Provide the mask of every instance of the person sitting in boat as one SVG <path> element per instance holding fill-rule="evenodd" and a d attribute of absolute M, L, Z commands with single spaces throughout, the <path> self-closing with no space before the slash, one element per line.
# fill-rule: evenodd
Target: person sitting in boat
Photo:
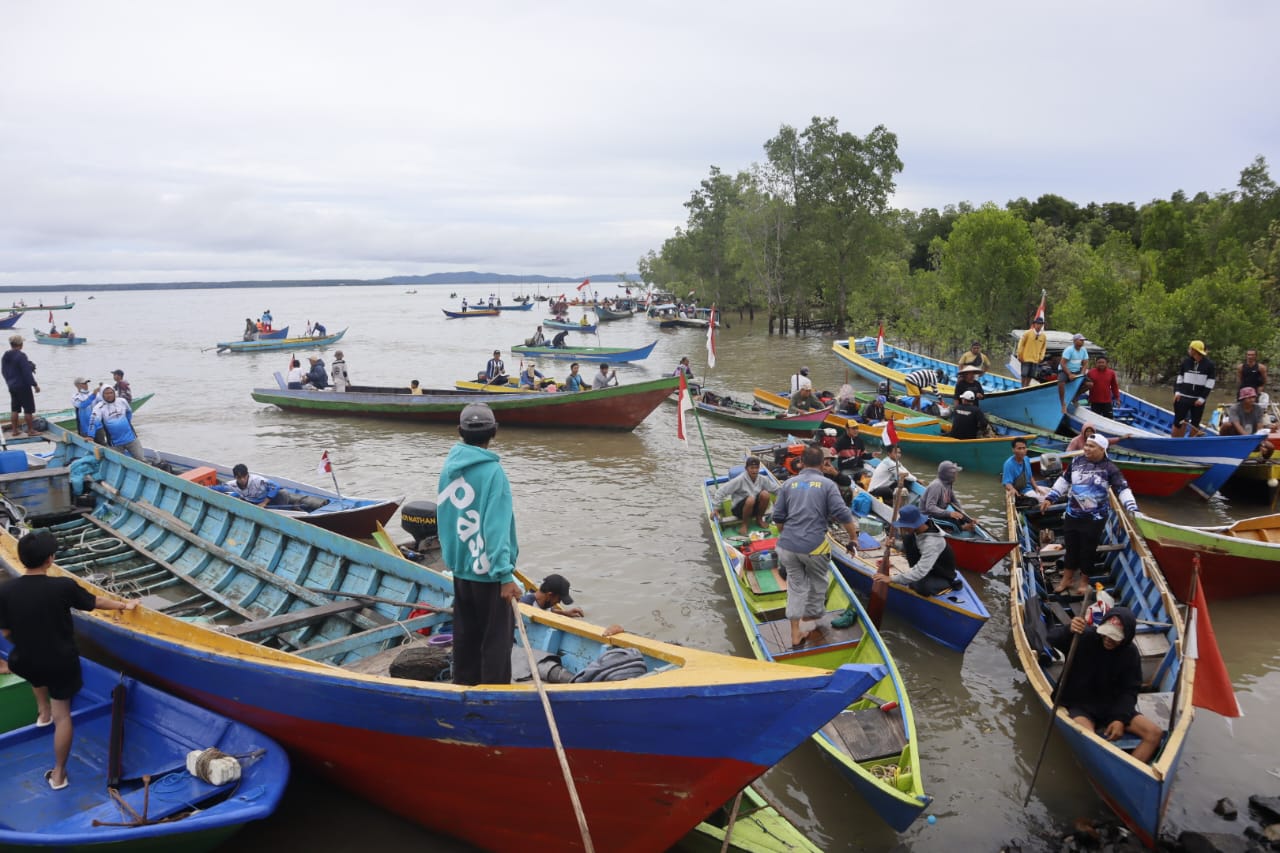
<path fill-rule="evenodd" d="M 1219 435 L 1243 435 L 1256 433 L 1260 430 L 1268 430 L 1269 426 L 1264 410 L 1257 404 L 1258 393 L 1252 386 L 1245 386 L 1239 389 L 1239 400 L 1225 410 L 1219 428 Z M 1275 449 L 1269 440 L 1264 440 L 1258 448 L 1263 459 L 1269 459 Z"/>
<path fill-rule="evenodd" d="M 959 586 L 954 555 L 945 538 L 932 521 L 916 506 L 909 504 L 902 507 L 891 526 L 901 535 L 902 550 L 908 561 L 909 569 L 890 568 L 889 580 L 877 575 L 876 582 L 885 583 L 891 581 L 908 586 L 920 595 L 933 596 Z"/>
<path fill-rule="evenodd" d="M 273 504 L 279 505 L 287 503 L 288 499 L 277 483 L 258 474 L 251 474 L 246 465 L 241 463 L 232 468 L 233 477 L 231 481 L 211 487 L 213 490 L 232 495 L 261 507 Z"/>
<path fill-rule="evenodd" d="M 815 397 L 811 386 L 803 386 L 792 396 L 787 409 L 788 413 L 800 413 L 810 411 L 819 411 L 826 407 Z"/>
<path fill-rule="evenodd" d="M 681 358 L 677 366 L 672 372 L 672 376 L 684 375 L 687 383 L 693 381 L 693 372 L 690 363 L 690 357 L 686 356 Z"/>
<path fill-rule="evenodd" d="M 74 332 L 70 326 L 69 322 L 65 322 L 62 331 L 63 336 L 67 338 L 74 338 Z"/>
<path fill-rule="evenodd" d="M 952 413 L 952 425 L 950 433 L 951 438 L 963 440 L 979 438 L 990 431 L 990 426 L 985 415 L 979 408 L 973 391 L 965 391 L 960 397 Z"/>
<path fill-rule="evenodd" d="M 791 377 L 790 388 L 790 394 L 793 398 L 799 390 L 804 387 L 812 388 L 812 382 L 810 378 L 810 370 L 808 366 L 803 366 Z"/>
<path fill-rule="evenodd" d="M 904 379 L 908 393 L 912 398 L 912 408 L 917 410 L 921 408 L 923 396 L 927 393 L 938 394 L 938 385 L 944 378 L 942 372 L 932 368 L 921 368 L 907 373 Z"/>
<path fill-rule="evenodd" d="M 587 390 L 585 379 L 581 376 L 579 363 L 575 362 L 571 364 L 570 372 L 565 381 L 563 389 L 568 392 L 575 393 L 581 391 Z"/>
<path fill-rule="evenodd" d="M 1126 480 L 1114 463 L 1106 457 L 1108 442 L 1106 437 L 1094 435 L 1086 441 L 1083 457 L 1071 460 L 1067 469 L 1059 477 L 1041 503 L 1042 512 L 1065 496 L 1067 503 L 1063 527 L 1065 546 L 1065 565 L 1063 577 L 1054 589 L 1055 594 L 1071 591 L 1078 596 L 1089 592 L 1088 575 L 1096 560 L 1096 553 L 1110 510 L 1108 489 L 1113 490 L 1126 512 L 1136 512 L 1137 504 Z"/>
<path fill-rule="evenodd" d="M 567 330 L 562 330 L 555 335 L 551 341 L 550 346 L 553 348 L 559 348 L 561 349 L 567 347 L 565 342 L 568 334 Z"/>
<path fill-rule="evenodd" d="M 487 363 L 484 376 L 484 383 L 489 384 L 504 385 L 508 383 L 508 378 L 505 372 L 505 365 L 502 359 L 500 350 L 493 350 L 493 356 Z"/>
<path fill-rule="evenodd" d="M 758 457 L 751 456 L 746 459 L 742 472 L 726 481 L 715 493 L 713 500 L 713 517 L 719 520 L 728 501 L 728 513 L 740 520 L 739 531 L 740 535 L 747 535 L 752 520 L 761 528 L 766 526 L 765 518 L 774 496 L 769 490 L 770 480 L 760 477 L 761 461 Z"/>
<path fill-rule="evenodd" d="M 862 418 L 866 423 L 873 424 L 881 422 L 886 420 L 886 408 L 887 398 L 883 395 L 877 395 L 874 400 L 865 406 L 862 413 Z"/>
<path fill-rule="evenodd" d="M 1127 732 L 1141 738 L 1141 743 L 1130 753 L 1135 760 L 1145 763 L 1154 758 L 1164 733 L 1157 723 L 1137 712 L 1137 698 L 1143 682 L 1141 655 L 1134 643 L 1137 621 L 1133 612 L 1126 606 L 1111 607 L 1101 625 L 1088 625 L 1083 616 L 1075 616 L 1068 626 L 1056 626 L 1049 631 L 1049 643 L 1064 653 L 1070 653 L 1074 634 L 1076 639 L 1075 658 L 1059 694 L 1060 702 L 1074 721 L 1109 741 L 1118 740 Z"/>
<path fill-rule="evenodd" d="M 537 590 L 527 592 L 519 598 L 519 602 L 545 610 L 549 610 L 569 617 L 580 618 L 584 617 L 584 611 L 579 607 L 564 607 L 560 605 L 573 605 L 573 599 L 570 594 L 570 582 L 561 575 L 553 573 L 544 578 Z"/>
<path fill-rule="evenodd" d="M 286 388 L 294 390 L 302 390 L 305 376 L 301 368 L 299 360 L 295 358 L 291 360 L 290 367 L 286 379 Z"/>
<path fill-rule="evenodd" d="M 410 395 L 422 395 L 423 393 L 422 389 L 421 389 L 419 380 L 415 379 L 410 381 L 409 391 Z"/>
<path fill-rule="evenodd" d="M 600 390 L 618 384 L 618 380 L 616 376 L 616 369 L 611 371 L 607 363 L 601 363 L 599 372 L 594 377 L 592 383 L 592 390 Z"/>
<path fill-rule="evenodd" d="M 263 313 L 260 319 L 261 331 L 271 331 L 272 327 L 273 319 L 270 309 L 266 309 Z"/>
<path fill-rule="evenodd" d="M 48 334 L 51 337 L 60 337 L 60 334 L 56 325 L 56 323 L 52 323 Z"/>
<path fill-rule="evenodd" d="M 327 335 L 327 328 L 321 323 L 318 321 L 313 324 L 311 332 L 311 337 L 323 337 Z"/>
<path fill-rule="evenodd" d="M 519 384 L 520 388 L 538 389 L 543 379 L 543 375 L 537 368 L 536 362 L 528 362 L 520 374 Z"/>
<path fill-rule="evenodd" d="M 856 474 L 861 472 L 869 456 L 864 440 L 860 434 L 860 426 L 857 420 L 849 419 L 846 424 L 844 433 L 838 437 L 834 446 L 837 460 L 837 468 L 842 471 Z"/>
<path fill-rule="evenodd" d="M 584 313 L 579 322 L 580 326 L 585 327 L 590 326 L 589 320 L 585 313 Z"/>
<path fill-rule="evenodd" d="M 546 339 L 543 330 L 543 326 L 539 325 L 536 330 L 534 335 L 525 343 L 529 346 L 544 346 L 546 343 Z"/>
<path fill-rule="evenodd" d="M 115 390 L 112 386 L 104 386 L 101 392 L 101 398 L 95 406 L 90 420 L 89 431 L 99 442 L 126 452 L 134 458 L 145 462 L 142 443 L 131 425 L 133 412 L 129 404 L 117 398 Z"/>
<path fill-rule="evenodd" d="M 920 508 L 929 519 L 939 520 L 971 533 L 976 527 L 976 522 L 962 510 L 956 497 L 954 489 L 958 474 L 963 469 L 953 461 L 945 460 L 938 465 L 936 478 L 926 489 L 920 503 Z"/>
<path fill-rule="evenodd" d="M 327 373 L 322 359 L 319 353 L 308 356 L 310 364 L 310 367 L 304 379 L 304 386 L 309 386 L 314 390 L 322 390 L 328 387 L 329 382 Z"/>
<path fill-rule="evenodd" d="M 892 503 L 894 499 L 894 491 L 896 487 L 916 482 L 915 476 L 910 473 L 901 462 L 902 450 L 900 444 L 891 444 L 884 447 L 881 460 L 875 469 L 867 489 L 872 495 L 888 503 Z"/>
<path fill-rule="evenodd" d="M 1014 496 L 1015 504 L 1020 507 L 1037 506 L 1048 492 L 1048 488 L 1037 483 L 1034 478 L 1030 462 L 1027 458 L 1028 452 L 1028 444 L 1026 438 L 1019 436 L 1011 440 L 1012 456 L 1004 462 L 1002 469 L 1002 485 L 1006 491 Z"/>
<path fill-rule="evenodd" d="M 242 337 L 244 341 L 252 341 L 258 339 L 258 325 L 250 318 L 246 318 L 246 326 Z"/>
<path fill-rule="evenodd" d="M 861 407 L 856 397 L 856 390 L 850 385 L 846 384 L 841 386 L 836 395 L 834 413 L 849 418 L 860 417 Z"/>
<path fill-rule="evenodd" d="M 960 368 L 957 381 L 955 385 L 955 400 L 959 400 L 962 394 L 968 391 L 973 393 L 976 402 L 980 403 L 985 394 L 985 390 L 978 378 L 983 371 L 975 365 L 966 365 Z"/>

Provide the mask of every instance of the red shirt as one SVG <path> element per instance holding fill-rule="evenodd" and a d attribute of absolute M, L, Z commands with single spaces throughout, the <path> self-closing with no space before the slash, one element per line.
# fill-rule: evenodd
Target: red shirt
<path fill-rule="evenodd" d="M 1107 404 L 1118 400 L 1120 393 L 1118 385 L 1117 374 L 1109 367 L 1105 369 L 1094 367 L 1087 371 L 1086 376 L 1092 384 L 1089 390 L 1089 402 Z"/>

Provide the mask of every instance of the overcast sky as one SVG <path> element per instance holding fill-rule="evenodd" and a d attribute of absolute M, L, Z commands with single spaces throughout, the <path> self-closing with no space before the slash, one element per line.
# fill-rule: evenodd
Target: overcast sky
<path fill-rule="evenodd" d="M 1280 2 L 822 2 L 431 2 L 427 0 L 128 0 L 79 2 L 0 0 L 0 284 L 360 277 L 462 270 L 578 276 L 628 271 L 686 220 L 683 204 L 713 164 L 730 174 L 764 159 L 762 146 L 784 123 L 803 129 L 813 116 L 835 116 L 841 130 L 863 135 L 881 123 L 897 134 L 902 162 L 894 205 L 915 209 L 1055 194 L 1077 201 L 1146 201 L 1173 193 L 1234 189 L 1240 171 L 1261 153 L 1280 178 Z"/>

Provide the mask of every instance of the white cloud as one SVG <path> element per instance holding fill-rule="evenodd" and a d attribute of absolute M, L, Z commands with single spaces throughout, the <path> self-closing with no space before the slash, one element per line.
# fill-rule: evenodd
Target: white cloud
<path fill-rule="evenodd" d="M 836 115 L 842 129 L 862 135 L 879 123 L 898 134 L 904 167 L 896 203 L 913 208 L 1056 193 L 1078 201 L 1131 201 L 1233 186 L 1240 170 L 1261 152 L 1277 167 L 1280 123 L 1271 102 L 1280 64 L 1269 40 L 1280 27 L 1280 7 L 1264 3 L 982 4 L 650 3 L 611 9 L 583 1 L 535 4 L 487 0 L 460 6 L 411 2 L 52 2 L 0 6 L 0 263 L 1 283 L 390 275 L 463 268 L 570 275 L 626 270 L 685 220 L 684 202 L 713 164 L 731 173 L 763 158 L 762 144 L 784 123 L 803 128 L 814 115 Z"/>

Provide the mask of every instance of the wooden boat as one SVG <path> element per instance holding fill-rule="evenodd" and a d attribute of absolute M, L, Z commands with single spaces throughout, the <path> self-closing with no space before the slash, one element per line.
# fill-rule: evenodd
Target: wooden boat
<path fill-rule="evenodd" d="M 601 347 L 552 347 L 548 345 L 536 346 L 518 345 L 511 348 L 512 353 L 525 357 L 531 357 L 539 359 L 553 359 L 586 362 L 624 363 L 644 360 L 651 354 L 657 343 L 656 339 L 647 346 L 636 348 Z"/>
<path fill-rule="evenodd" d="M 533 301 L 523 302 L 524 303 L 517 302 L 517 304 L 496 306 L 499 311 L 528 311 L 533 309 Z"/>
<path fill-rule="evenodd" d="M 77 428 L 76 413 L 75 409 L 65 409 L 56 411 L 43 413 L 39 415 L 49 423 L 74 432 Z M 155 393 L 150 393 L 133 398 L 131 409 L 135 412 L 153 397 Z M 4 422 L 0 427 L 6 434 L 10 431 L 10 423 Z M 13 440 L 10 435 L 9 440 Z"/>
<path fill-rule="evenodd" d="M 1139 513 L 1135 517 L 1135 525 L 1149 546 L 1175 595 L 1184 600 L 1191 588 L 1192 564 L 1197 555 L 1200 560 L 1200 582 L 1210 600 L 1280 593 L 1280 515 L 1267 515 L 1243 520 L 1230 525 L 1203 527 L 1180 525 Z"/>
<path fill-rule="evenodd" d="M 1135 642 L 1142 655 L 1144 688 L 1138 699 L 1138 709 L 1167 732 L 1151 764 L 1136 761 L 1129 753 L 1138 740 L 1129 736 L 1111 743 L 1072 720 L 1064 708 L 1058 708 L 1053 722 L 1103 800 L 1149 848 L 1154 846 L 1193 716 L 1191 705 L 1195 660 L 1183 660 L 1183 621 L 1162 573 L 1112 494 L 1111 511 L 1104 533 L 1099 562 L 1089 580 L 1104 585 L 1117 604 L 1128 606 L 1140 620 Z M 1020 541 L 1011 558 L 1011 630 L 1019 660 L 1040 703 L 1047 709 L 1053 708 L 1053 691 L 1063 666 L 1063 654 L 1049 647 L 1046 637 L 1049 627 L 1081 614 L 1082 601 L 1077 598 L 1063 600 L 1049 592 L 1053 581 L 1047 566 L 1062 551 L 1040 546 L 1040 530 L 1060 530 L 1063 506 L 1021 514 L 1008 499 L 1009 536 Z"/>
<path fill-rule="evenodd" d="M 34 335 L 38 344 L 52 345 L 65 347 L 85 344 L 88 342 L 87 338 L 76 336 L 67 337 L 60 334 L 56 335 L 50 334 L 35 328 Z"/>
<path fill-rule="evenodd" d="M 952 550 L 959 568 L 981 574 L 987 572 L 1007 556 L 1016 544 L 1014 540 L 999 538 L 981 523 L 977 523 L 973 531 L 962 531 L 958 526 L 934 519 Z M 882 525 L 886 526 L 892 521 L 892 508 L 881 501 L 873 498 L 873 513 Z M 923 498 L 926 487 L 919 479 L 909 484 L 913 503 Z M 868 463 L 873 469 L 882 460 L 874 459 Z M 858 492 L 863 490 L 855 485 Z"/>
<path fill-rule="evenodd" d="M 773 409 L 737 401 L 727 396 L 709 395 L 705 390 L 693 398 L 693 406 L 700 414 L 731 422 L 740 426 L 779 432 L 793 432 L 809 436 L 813 430 L 822 428 L 830 412 L 830 408 L 791 414 L 781 413 Z"/>
<path fill-rule="evenodd" d="M 656 323 L 661 328 L 693 328 L 705 330 L 709 324 L 709 309 L 696 309 L 691 313 L 687 310 L 682 310 L 672 304 L 652 306 L 647 313 L 649 320 Z"/>
<path fill-rule="evenodd" d="M 577 322 L 559 320 L 552 318 L 543 319 L 542 325 L 546 328 L 561 330 L 576 331 L 586 333 L 596 333 L 598 327 L 597 324 L 589 324 Z"/>
<path fill-rule="evenodd" d="M 598 322 L 609 322 L 624 319 L 628 319 L 635 315 L 629 310 L 617 310 L 600 306 L 596 306 L 594 310 Z"/>
<path fill-rule="evenodd" d="M 224 714 L 255 723 L 325 778 L 416 823 L 488 850 L 582 850 L 573 808 L 555 769 L 557 759 L 538 691 L 531 682 L 474 687 L 388 676 L 388 667 L 421 628 L 450 632 L 452 585 L 448 577 L 324 530 L 254 507 L 100 447 L 98 506 L 90 517 L 70 511 L 65 463 L 96 448 L 64 432 L 56 448 L 60 458 L 44 474 L 0 475 L 0 490 L 21 501 L 33 523 L 50 523 L 64 545 L 58 565 L 101 594 L 86 576 L 128 581 L 147 605 L 127 615 L 76 612 L 77 630 L 136 674 Z M 520 606 L 537 659 L 557 653 L 566 668 L 577 673 L 609 646 L 638 650 L 649 674 L 624 681 L 545 685 L 592 838 L 599 851 L 664 850 L 882 678 L 881 665 L 845 665 L 836 670 L 768 664 L 656 642 L 629 632 L 606 638 L 598 625 Z M 520 806 L 539 820 L 493 820 L 493 790 L 522 778 Z M 404 784 L 425 770 L 448 768 L 448 785 Z M 4 535 L 0 552 L 7 566 L 16 564 L 14 539 Z M 109 539 L 117 545 L 110 570 L 100 566 Z"/>
<path fill-rule="evenodd" d="M 1124 436 L 1124 447 L 1133 451 L 1171 457 L 1191 463 L 1209 465 L 1208 470 L 1189 484 L 1192 489 L 1206 499 L 1211 497 L 1222 487 L 1244 460 L 1252 454 L 1266 437 L 1263 433 L 1248 435 L 1210 435 L 1176 438 L 1134 425 L 1103 417 L 1082 406 L 1075 406 L 1070 409 L 1069 422 L 1078 432 L 1087 423 L 1093 426 L 1098 433 L 1108 436 Z"/>
<path fill-rule="evenodd" d="M 216 346 L 217 352 L 250 353 L 288 351 L 303 352 L 320 348 L 336 343 L 345 335 L 346 328 L 334 334 L 314 337 L 303 337 L 249 341 L 235 341 L 219 343 Z"/>
<path fill-rule="evenodd" d="M 256 336 L 253 340 L 276 340 L 288 338 L 289 325 L 278 329 L 273 329 L 269 331 L 261 332 L 256 332 Z"/>
<path fill-rule="evenodd" d="M 923 434 L 940 434 L 944 423 L 940 419 L 930 416 L 922 416 L 916 412 L 895 407 L 886 411 L 894 421 L 896 430 L 911 430 Z M 789 405 L 789 395 L 772 392 L 757 387 L 753 392 L 753 398 L 756 402 L 773 410 L 785 412 Z M 882 447 L 883 424 L 872 424 L 859 422 L 859 429 L 869 450 Z M 825 425 L 843 429 L 850 419 L 832 411 L 825 419 Z"/>
<path fill-rule="evenodd" d="M 1011 454 L 1010 444 L 1012 436 L 998 436 L 991 438 L 954 439 L 947 435 L 928 435 L 906 430 L 897 433 L 903 452 L 915 458 L 928 460 L 936 464 L 946 460 L 954 461 L 964 469 L 974 473 L 999 474 L 1005 461 Z M 1028 442 L 1034 437 L 1027 434 Z"/>
<path fill-rule="evenodd" d="M 948 378 L 946 383 L 938 386 L 938 393 L 925 395 L 931 399 L 953 399 L 956 365 L 886 344 L 884 357 L 877 355 L 875 338 L 859 338 L 852 340 L 838 340 L 833 345 L 833 353 L 857 374 L 875 383 L 888 381 L 893 388 L 907 391 L 905 375 L 915 369 L 928 368 L 942 371 Z M 1057 383 L 1021 387 L 1019 382 L 994 373 L 981 374 L 980 380 L 987 391 L 981 402 L 982 411 L 1015 422 L 1055 432 L 1063 418 Z M 1077 377 L 1066 384 L 1064 392 L 1067 402 L 1076 397 L 1084 377 Z"/>
<path fill-rule="evenodd" d="M 12 329 L 22 317 L 24 312 L 16 311 L 5 318 L 0 319 L 0 329 Z"/>
<path fill-rule="evenodd" d="M 759 787 L 753 784 L 745 789 L 731 826 L 730 822 L 736 799 L 725 804 L 710 815 L 675 845 L 674 849 L 686 853 L 719 853 L 724 850 L 726 835 L 729 839 L 727 850 L 733 853 L 821 853 L 821 849 L 811 843 L 806 836 L 781 814 Z"/>
<path fill-rule="evenodd" d="M 256 730 L 82 658 L 81 669 L 84 685 L 71 702 L 76 741 L 67 771 L 70 788 L 52 791 L 42 776 L 52 764 L 52 729 L 35 727 L 36 709 L 30 685 L 14 674 L 0 675 L 0 778 L 0 845 L 2 849 L 206 851 L 218 847 L 245 824 L 271 816 L 278 805 L 289 779 L 289 762 L 283 747 Z M 212 747 L 240 758 L 240 779 L 216 785 L 188 772 L 187 753 Z M 0 637 L 0 658 L 7 659 L 12 646 Z"/>
<path fill-rule="evenodd" d="M 491 406 L 501 427 L 515 426 L 633 430 L 679 385 L 674 376 L 577 393 L 528 393 L 474 392 L 454 390 L 427 390 L 421 395 L 412 395 L 403 387 L 348 386 L 345 392 L 259 388 L 252 391 L 252 399 L 289 411 L 310 414 L 364 417 L 456 425 L 461 409 L 469 403 L 484 402 Z"/>
<path fill-rule="evenodd" d="M 34 306 L 25 304 L 15 303 L 9 309 L 14 312 L 38 312 L 62 310 L 69 310 L 75 307 L 75 302 L 65 302 L 62 304 L 54 304 L 50 305 L 40 304 Z"/>
<path fill-rule="evenodd" d="M 495 317 L 500 315 L 500 311 L 496 308 L 490 309 L 468 309 L 464 311 L 453 311 L 446 309 L 441 309 L 447 318 L 452 319 L 484 316 L 491 317 Z"/>
<path fill-rule="evenodd" d="M 897 831 L 905 831 L 933 799 L 924 793 L 914 721 L 905 688 L 888 649 L 840 572 L 830 571 L 826 603 L 828 622 L 849 610 L 856 616 L 849 628 L 824 627 L 825 644 L 792 649 L 789 619 L 785 618 L 786 585 L 776 569 L 776 540 L 749 537 L 769 536 L 771 531 L 753 530 L 746 536 L 738 534 L 736 518 L 714 518 L 712 500 L 715 492 L 729 477 L 706 478 L 701 491 L 724 573 L 753 653 L 761 660 L 825 668 L 854 662 L 882 667 L 879 681 L 813 735 L 814 741 L 883 820 Z"/>
<path fill-rule="evenodd" d="M 270 474 L 269 478 L 296 499 L 289 504 L 269 505 L 269 509 L 351 538 L 360 539 L 371 537 L 379 524 L 387 521 L 403 501 L 403 496 L 390 499 L 374 499 L 345 497 L 333 491 Z M 146 459 L 166 471 L 205 486 L 228 482 L 235 478 L 230 466 L 148 448 L 143 451 Z"/>

